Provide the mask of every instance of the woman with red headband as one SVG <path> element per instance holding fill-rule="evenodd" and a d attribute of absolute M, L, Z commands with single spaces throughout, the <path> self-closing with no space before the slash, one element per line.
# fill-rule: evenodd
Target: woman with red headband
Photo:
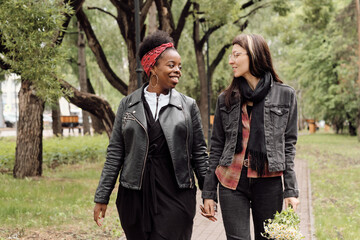
<path fill-rule="evenodd" d="M 104 217 L 110 196 L 120 171 L 120 183 L 116 203 L 122 227 L 128 240 L 191 240 L 193 221 L 196 205 L 196 190 L 194 172 L 197 178 L 199 187 L 201 190 L 207 168 L 207 160 L 206 145 L 202 129 L 199 110 L 194 99 L 188 97 L 174 90 L 181 76 L 181 57 L 174 47 L 172 38 L 166 33 L 162 31 L 158 31 L 144 39 L 139 50 L 139 56 L 148 81 L 139 89 L 122 99 L 116 117 L 107 152 L 107 156 L 95 197 L 94 219 L 100 227 L 100 219 Z"/>

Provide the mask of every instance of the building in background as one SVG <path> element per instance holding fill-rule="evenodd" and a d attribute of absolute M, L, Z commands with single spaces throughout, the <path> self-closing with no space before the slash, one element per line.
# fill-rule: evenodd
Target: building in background
<path fill-rule="evenodd" d="M 5 74 L 5 79 L 1 84 L 1 99 L 0 103 L 1 105 L 0 110 L 2 113 L 6 127 L 15 127 L 18 119 L 18 93 L 20 89 L 20 85 L 19 78 L 17 75 L 13 74 Z"/>
<path fill-rule="evenodd" d="M 18 99 L 18 95 L 21 85 L 19 79 L 21 78 L 15 74 L 5 74 L 5 80 L 2 82 L 0 82 L 0 128 L 8 127 L 9 128 L 15 128 L 18 120 L 19 114 L 18 105 L 19 101 Z M 82 123 L 82 113 L 81 109 L 74 105 L 68 102 L 65 98 L 61 98 L 59 102 L 60 104 L 60 111 L 62 116 L 75 115 L 79 116 L 79 122 Z M 45 110 L 43 115 L 44 125 L 46 127 L 50 127 L 52 121 L 51 110 Z M 2 123 L 2 117 L 4 121 L 2 125 Z"/>

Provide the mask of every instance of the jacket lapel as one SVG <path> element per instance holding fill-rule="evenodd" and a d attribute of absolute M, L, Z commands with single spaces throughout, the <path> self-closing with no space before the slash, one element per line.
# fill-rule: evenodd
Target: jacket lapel
<path fill-rule="evenodd" d="M 129 112 L 141 123 L 147 132 L 147 121 L 146 119 L 144 105 L 142 99 L 142 94 L 143 90 L 146 85 L 145 83 L 143 86 L 143 87 L 138 89 L 134 92 L 129 100 L 128 109 L 127 111 Z"/>

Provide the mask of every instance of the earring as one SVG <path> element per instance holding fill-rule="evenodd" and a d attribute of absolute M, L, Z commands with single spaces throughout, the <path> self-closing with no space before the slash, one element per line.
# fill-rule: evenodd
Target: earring
<path fill-rule="evenodd" d="M 155 85 L 154 86 L 151 82 L 151 81 L 150 79 L 150 84 L 154 89 L 157 85 L 158 84 L 158 80 L 159 80 L 157 75 L 155 74 L 156 75 L 152 75 L 155 76 L 157 79 L 157 81 Z"/>

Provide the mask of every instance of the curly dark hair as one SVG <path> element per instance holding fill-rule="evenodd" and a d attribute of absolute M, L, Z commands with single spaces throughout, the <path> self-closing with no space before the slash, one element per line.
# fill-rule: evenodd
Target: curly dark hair
<path fill-rule="evenodd" d="M 152 34 L 145 37 L 141 44 L 140 44 L 138 53 L 140 59 L 148 52 L 153 49 L 163 44 L 171 42 L 172 43 L 174 43 L 173 39 L 169 35 L 169 34 L 163 31 L 159 30 L 158 30 Z"/>

